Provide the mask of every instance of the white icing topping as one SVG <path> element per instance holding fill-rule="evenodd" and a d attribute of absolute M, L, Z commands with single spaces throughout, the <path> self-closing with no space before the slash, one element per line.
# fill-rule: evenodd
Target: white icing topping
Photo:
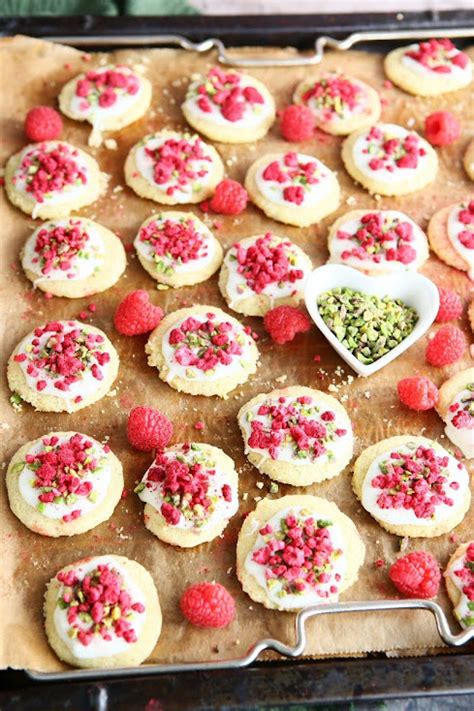
<path fill-rule="evenodd" d="M 440 73 L 423 64 L 417 60 L 406 55 L 406 53 L 401 56 L 401 63 L 412 72 L 430 79 L 449 80 L 453 78 L 459 79 L 463 79 L 467 82 L 471 80 L 472 76 L 472 63 L 470 62 L 464 67 L 449 63 L 450 73 Z M 416 43 L 406 47 L 406 52 L 417 52 L 419 49 L 419 44 Z M 447 53 L 447 57 L 453 57 L 460 53 L 456 48 Z"/>
<path fill-rule="evenodd" d="M 25 244 L 22 260 L 23 268 L 39 276 L 34 282 L 35 287 L 39 282 L 52 281 L 74 281 L 86 279 L 90 276 L 100 267 L 105 251 L 105 246 L 101 234 L 95 227 L 76 218 L 71 219 L 51 221 L 43 224 L 32 233 Z M 39 253 L 35 252 L 35 247 L 39 231 L 46 230 L 50 231 L 57 227 L 66 227 L 71 224 L 79 226 L 81 230 L 87 232 L 87 241 L 84 249 L 73 257 L 70 268 L 64 270 L 58 267 L 53 268 L 47 274 L 43 274 Z"/>
<path fill-rule="evenodd" d="M 467 595 L 463 592 L 463 588 L 466 584 L 462 577 L 456 574 L 463 569 L 467 561 L 467 551 L 455 561 L 449 566 L 446 572 L 450 580 L 458 590 L 460 595 L 459 601 L 454 610 L 455 615 L 462 627 L 466 628 L 469 626 L 464 622 L 465 618 L 470 618 L 474 619 L 474 602 L 469 601 Z M 470 609 L 469 605 L 473 606 Z"/>
<path fill-rule="evenodd" d="M 303 278 L 293 282 L 289 280 L 278 282 L 269 282 L 259 294 L 269 297 L 272 307 L 274 300 L 288 297 L 297 292 L 298 297 L 302 296 L 307 278 L 311 270 L 311 266 L 306 255 L 292 242 L 286 248 L 286 253 L 292 259 L 288 269 L 304 271 Z M 238 271 L 238 263 L 236 259 L 237 250 L 232 246 L 225 256 L 224 263 L 228 270 L 228 277 L 225 288 L 229 299 L 229 305 L 231 309 L 241 301 L 248 298 L 255 298 L 256 293 L 248 284 L 244 275 Z M 241 241 L 242 248 L 246 250 L 262 236 L 256 236 Z M 289 241 L 273 237 L 268 245 L 275 246 L 280 243 L 284 244 Z"/>
<path fill-rule="evenodd" d="M 65 502 L 57 503 L 52 502 L 45 505 L 41 513 L 45 518 L 57 520 L 70 513 L 75 509 L 81 509 L 81 515 L 88 514 L 94 509 L 100 506 L 106 496 L 111 476 L 111 468 L 106 453 L 100 443 L 90 437 L 84 437 L 84 440 L 92 442 L 93 446 L 88 452 L 88 456 L 97 461 L 98 465 L 96 469 L 88 471 L 86 475 L 80 477 L 81 484 L 89 482 L 93 485 L 94 501 L 85 496 L 78 497 L 74 503 L 66 504 Z M 39 497 L 42 492 L 41 488 L 37 488 L 32 485 L 35 479 L 35 474 L 24 462 L 24 467 L 19 476 L 18 484 L 21 495 L 28 505 L 36 509 L 40 503 Z M 45 447 L 41 439 L 26 453 L 36 455 L 44 451 Z M 69 441 L 70 436 L 59 436 L 58 446 Z"/>
<path fill-rule="evenodd" d="M 334 577 L 337 573 L 343 579 L 346 569 L 346 560 L 345 551 L 347 547 L 344 537 L 339 527 L 334 523 L 328 527 L 333 548 L 342 550 L 342 554 L 331 559 L 332 567 L 330 573 L 330 579 L 326 582 L 318 582 L 316 589 L 306 584 L 304 591 L 297 594 L 287 593 L 282 595 L 282 585 L 280 581 L 270 585 L 265 575 L 266 566 L 258 563 L 252 559 L 253 553 L 265 545 L 265 539 L 259 532 L 252 548 L 245 559 L 245 569 L 265 592 L 269 599 L 280 608 L 288 610 L 300 609 L 314 605 L 338 601 L 338 593 L 331 593 L 330 588 L 334 583 Z M 308 511 L 300 507 L 283 509 L 266 521 L 256 522 L 260 530 L 266 523 L 270 524 L 274 531 L 280 530 L 281 523 L 288 515 L 293 514 L 298 518 L 326 519 L 326 516 L 318 515 L 317 511 Z"/>
<path fill-rule="evenodd" d="M 255 176 L 255 180 L 259 191 L 265 198 L 276 204 L 292 208 L 311 208 L 323 202 L 330 196 L 334 189 L 335 176 L 323 163 L 314 157 L 305 154 L 297 153 L 297 158 L 299 163 L 316 163 L 317 168 L 315 175 L 318 179 L 318 182 L 310 184 L 304 184 L 299 182 L 294 184 L 289 180 L 285 183 L 281 183 L 275 180 L 264 180 L 263 174 L 271 161 L 260 167 Z M 283 195 L 285 188 L 292 186 L 292 185 L 304 187 L 304 201 L 300 204 L 286 200 Z M 289 169 L 283 164 L 283 153 L 278 160 L 281 169 L 286 172 Z"/>
<path fill-rule="evenodd" d="M 313 96 L 303 101 L 313 112 L 317 120 L 322 123 L 338 123 L 359 115 L 367 111 L 368 107 L 368 96 L 364 85 L 356 80 L 334 74 L 328 78 L 346 79 L 358 89 L 354 106 L 352 107 L 346 102 L 339 101 L 337 104 L 337 110 L 331 110 L 335 107 L 326 107 L 318 105 L 318 97 Z M 302 94 L 303 95 L 315 85 L 315 82 L 308 82 L 304 87 Z"/>
<path fill-rule="evenodd" d="M 459 218 L 460 213 L 463 209 L 467 209 L 467 206 L 462 203 L 452 208 L 448 216 L 447 229 L 448 238 L 453 248 L 457 253 L 468 265 L 469 269 L 468 274 L 470 279 L 474 280 L 474 249 L 470 249 L 463 245 L 459 239 L 459 233 L 466 231 L 470 231 L 474 232 L 474 224 L 471 225 L 462 223 Z"/>
<path fill-rule="evenodd" d="M 383 257 L 380 262 L 375 262 L 371 259 L 367 258 L 360 259 L 356 256 L 342 257 L 343 252 L 359 247 L 357 239 L 342 239 L 335 235 L 330 244 L 330 258 L 327 263 L 344 264 L 362 270 L 385 273 L 391 273 L 417 269 L 420 255 L 426 252 L 426 236 L 419 226 L 404 213 L 394 210 L 386 210 L 382 211 L 385 221 L 389 224 L 396 220 L 409 223 L 413 229 L 413 239 L 409 241 L 398 239 L 399 245 L 408 245 L 416 251 L 417 255 L 413 261 L 405 264 L 397 260 L 389 261 Z M 354 235 L 362 226 L 360 218 L 349 220 L 340 224 L 337 231 Z M 384 241 L 384 248 L 396 248 L 398 242 L 394 239 Z M 380 254 L 385 254 L 383 249 Z"/>
<path fill-rule="evenodd" d="M 112 638 L 109 642 L 98 634 L 95 635 L 89 645 L 82 644 L 78 639 L 69 636 L 70 625 L 67 619 L 67 609 L 62 609 L 58 604 L 54 611 L 54 623 L 57 634 L 73 655 L 79 659 L 90 659 L 98 657 L 109 657 L 131 649 L 132 645 L 123 638 L 116 635 L 112 627 L 108 630 Z M 104 555 L 83 563 L 76 567 L 75 571 L 82 579 L 99 565 L 108 565 L 121 576 L 125 587 L 135 602 L 145 605 L 145 595 L 128 573 L 113 557 Z M 128 621 L 139 638 L 142 627 L 146 617 L 146 613 L 135 613 Z"/>
<path fill-rule="evenodd" d="M 469 459 L 474 457 L 474 417 L 471 417 L 470 426 L 462 427 L 457 427 L 453 424 L 453 420 L 460 410 L 451 412 L 450 408 L 464 399 L 469 397 L 474 399 L 474 392 L 463 388 L 455 397 L 448 406 L 446 417 L 444 418 L 446 425 L 445 430 L 445 434 L 455 446 L 459 448 L 465 457 Z"/>
<path fill-rule="evenodd" d="M 209 487 L 207 495 L 212 501 L 212 510 L 208 517 L 200 519 L 197 526 L 192 516 L 186 517 L 180 510 L 180 518 L 177 524 L 170 524 L 173 528 L 194 531 L 198 533 L 204 532 L 211 528 L 215 527 L 224 521 L 228 521 L 238 510 L 238 495 L 237 486 L 228 479 L 225 472 L 217 468 L 212 456 L 212 452 L 197 444 L 187 452 L 183 451 L 182 445 L 175 445 L 164 450 L 167 461 L 176 460 L 178 455 L 182 461 L 189 466 L 202 462 L 204 470 L 215 470 L 215 474 L 209 474 Z M 150 482 L 146 486 L 148 472 L 155 467 L 154 462 L 145 473 L 141 481 L 145 484 L 145 488 L 138 493 L 139 498 L 144 502 L 149 504 L 159 512 L 164 501 L 162 486 L 157 482 Z M 227 484 L 231 489 L 231 500 L 227 501 L 223 498 L 222 487 Z"/>
<path fill-rule="evenodd" d="M 401 526 L 406 525 L 415 525 L 421 528 L 431 527 L 441 523 L 453 515 L 469 488 L 469 476 L 465 467 L 440 446 L 433 448 L 437 456 L 447 456 L 449 460 L 445 475 L 449 478 L 445 488 L 454 503 L 451 507 L 443 502 L 437 503 L 433 517 L 417 517 L 413 509 L 397 508 L 381 508 L 377 501 L 382 489 L 372 485 L 373 479 L 381 474 L 380 465 L 390 457 L 392 451 L 407 453 L 412 453 L 416 451 L 406 445 L 391 448 L 375 458 L 368 470 L 363 482 L 361 500 L 365 509 L 376 518 L 388 524 Z M 460 487 L 456 490 L 449 486 L 455 481 Z"/>

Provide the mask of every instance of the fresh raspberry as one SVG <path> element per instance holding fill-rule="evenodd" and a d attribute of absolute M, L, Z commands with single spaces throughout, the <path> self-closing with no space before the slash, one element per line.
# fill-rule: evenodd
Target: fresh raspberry
<path fill-rule="evenodd" d="M 209 205 L 212 211 L 216 213 L 230 215 L 237 215 L 244 211 L 247 205 L 248 199 L 248 194 L 244 187 L 236 181 L 229 179 L 223 179 L 217 186 Z"/>
<path fill-rule="evenodd" d="M 194 625 L 200 627 L 206 627 L 221 628 L 226 626 L 235 618 L 235 603 L 234 599 L 224 586 L 218 583 L 206 583 L 196 583 L 187 588 L 181 598 L 180 605 L 184 616 Z"/>
<path fill-rule="evenodd" d="M 264 321 L 265 328 L 275 342 L 279 344 L 283 344 L 294 339 L 297 333 L 306 332 L 311 328 L 311 322 L 308 316 L 303 312 L 295 307 L 282 305 L 270 310 L 265 314 Z"/>
<path fill-rule="evenodd" d="M 414 551 L 399 559 L 389 568 L 389 576 L 397 589 L 403 594 L 408 597 L 417 598 L 432 598 L 437 595 L 441 578 L 441 572 L 438 564 L 433 555 L 425 551 Z"/>
<path fill-rule="evenodd" d="M 137 406 L 130 411 L 127 424 L 127 434 L 129 442 L 135 449 L 148 452 L 154 449 L 161 449 L 166 447 L 172 436 L 173 432 L 173 426 L 170 420 L 161 412 L 151 407 Z"/>
<path fill-rule="evenodd" d="M 37 106 L 30 110 L 27 114 L 25 119 L 24 128 L 27 138 L 35 142 L 57 139 L 61 134 L 63 127 L 62 119 L 59 113 L 51 107 L 47 106 Z"/>
<path fill-rule="evenodd" d="M 118 306 L 115 312 L 114 319 L 115 328 L 123 335 L 132 336 L 147 333 L 153 330 L 160 322 L 163 317 L 163 310 L 150 302 L 148 293 L 144 290 L 137 290 L 127 294 Z"/>
<path fill-rule="evenodd" d="M 439 396 L 438 389 L 434 383 L 427 377 L 418 376 L 406 378 L 399 381 L 397 386 L 399 401 L 411 409 L 420 411 L 430 409 L 436 405 Z"/>
<path fill-rule="evenodd" d="M 440 328 L 428 344 L 425 355 L 427 362 L 438 367 L 453 363 L 463 356 L 466 348 L 466 340 L 462 331 L 457 326 L 448 325 Z"/>
<path fill-rule="evenodd" d="M 462 301 L 459 295 L 455 292 L 447 288 L 438 287 L 440 302 L 440 306 L 435 320 L 438 322 L 446 322 L 460 318 L 463 310 Z"/>
<path fill-rule="evenodd" d="M 308 140 L 313 137 L 314 129 L 314 118 L 311 109 L 304 105 L 288 105 L 281 114 L 280 129 L 282 135 L 287 141 L 294 142 L 298 142 Z"/>
<path fill-rule="evenodd" d="M 461 133 L 461 127 L 459 121 L 451 112 L 445 111 L 438 111 L 429 115 L 425 120 L 425 135 L 427 139 L 432 145 L 439 146 L 449 145 L 458 139 Z"/>

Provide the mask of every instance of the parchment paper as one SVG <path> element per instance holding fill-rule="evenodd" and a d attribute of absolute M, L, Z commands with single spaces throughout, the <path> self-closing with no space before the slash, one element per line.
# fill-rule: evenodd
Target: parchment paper
<path fill-rule="evenodd" d="M 54 299 L 49 301 L 26 280 L 19 265 L 18 250 L 36 223 L 11 206 L 2 195 L 3 310 L 4 324 L 1 388 L 1 460 L 4 474 L 9 458 L 21 444 L 56 429 L 75 429 L 108 441 L 123 463 L 128 495 L 120 502 L 112 518 L 90 532 L 73 538 L 49 539 L 30 532 L 9 511 L 4 483 L 1 487 L 1 665 L 54 671 L 63 667 L 47 645 L 42 624 L 42 602 L 45 584 L 62 566 L 84 556 L 118 552 L 142 563 L 153 574 L 163 607 L 164 629 L 150 662 L 174 662 L 240 657 L 258 639 L 271 636 L 290 643 L 293 639 L 294 614 L 267 611 L 244 595 L 235 576 L 235 544 L 243 513 L 255 508 L 257 498 L 268 495 L 270 482 L 246 461 L 235 417 L 240 405 L 258 393 L 286 385 L 299 384 L 327 390 L 341 399 L 351 415 L 357 438 L 356 453 L 377 440 L 401 433 L 424 434 L 444 442 L 442 422 L 434 412 L 416 413 L 398 405 L 395 384 L 401 377 L 417 373 L 429 374 L 438 384 L 458 370 L 473 364 L 469 357 L 445 369 L 430 369 L 423 360 L 427 337 L 370 379 L 357 379 L 315 328 L 286 346 L 277 346 L 265 335 L 260 319 L 244 319 L 260 336 L 261 365 L 253 378 L 225 401 L 179 394 L 160 381 L 156 370 L 147 366 L 144 351 L 145 337 L 125 338 L 115 332 L 112 319 L 115 306 L 127 291 L 144 287 L 167 312 L 196 302 L 225 307 L 218 291 L 216 277 L 198 286 L 158 292 L 153 281 L 129 252 L 127 271 L 116 286 L 96 297 L 79 300 Z M 140 223 L 159 207 L 124 188 L 123 163 L 129 148 L 146 133 L 163 128 L 184 128 L 180 107 L 190 73 L 208 69 L 214 57 L 189 54 L 180 50 L 119 51 L 110 55 L 95 55 L 88 64 L 75 49 L 22 37 L 1 41 L 3 137 L 0 164 L 25 144 L 22 123 L 27 110 L 37 104 L 54 105 L 61 86 L 75 74 L 108 59 L 142 65 L 154 86 L 152 107 L 146 117 L 114 135 L 119 150 L 98 149 L 90 151 L 112 177 L 107 195 L 82 213 L 113 229 L 129 246 Z M 241 507 L 221 538 L 189 551 L 167 546 L 146 531 L 142 521 L 143 506 L 132 490 L 150 462 L 150 456 L 132 451 L 126 440 L 125 427 L 128 410 L 138 403 L 162 408 L 174 420 L 174 442 L 192 439 L 217 445 L 235 460 L 240 476 Z M 472 88 L 437 99 L 413 98 L 395 89 L 384 88 L 381 55 L 355 52 L 327 55 L 323 67 L 344 69 L 375 87 L 384 99 L 383 119 L 422 130 L 424 117 L 437 108 L 452 110 L 462 122 L 463 135 L 454 145 L 439 150 L 440 168 L 436 181 L 421 192 L 398 199 L 375 200 L 351 181 L 340 161 L 340 139 L 323 134 L 298 148 L 319 158 L 337 172 L 343 194 L 339 210 L 321 223 L 303 230 L 272 222 L 252 205 L 238 218 L 214 216 L 220 226 L 216 233 L 226 248 L 242 237 L 270 230 L 295 240 L 319 266 L 327 260 L 326 236 L 329 224 L 346 211 L 355 208 L 401 208 L 424 227 L 434 211 L 473 192 L 461 166 L 461 156 L 474 131 Z M 10 408 L 4 368 L 8 355 L 18 340 L 37 324 L 52 318 L 73 318 L 93 300 L 99 306 L 91 322 L 109 334 L 121 357 L 120 372 L 113 395 L 73 415 L 35 413 L 26 403 L 19 413 Z M 405 612 L 316 619 L 309 626 L 308 655 L 353 655 L 384 650 L 399 654 L 441 646 L 434 622 L 429 612 Z M 384 532 L 359 504 L 350 488 L 350 467 L 336 479 L 303 490 L 330 499 L 356 521 L 367 547 L 367 556 L 357 584 L 341 597 L 345 600 L 397 597 L 387 575 L 387 567 L 374 568 L 376 558 L 392 562 L 400 551 L 401 539 Z M 225 631 L 201 631 L 183 621 L 177 601 L 188 583 L 213 579 L 224 583 L 237 599 L 237 618 Z M 229 146 L 218 144 L 228 175 L 242 182 L 248 165 L 265 152 L 288 149 L 275 126 L 267 138 L 255 145 Z M 406 550 L 426 548 L 444 565 L 458 543 L 473 535 L 473 508 L 452 535 L 403 542 Z M 280 108 L 290 102 L 295 83 L 313 72 L 311 68 L 250 70 L 268 85 Z M 470 287 L 467 277 L 432 257 L 422 271 L 440 285 L 453 287 L 468 301 Z M 63 139 L 86 149 L 90 126 L 64 119 Z M 278 496 L 304 491 L 280 484 Z M 235 50 L 286 55 L 294 50 L 253 50 Z M 447 612 L 451 608 L 443 587 L 438 598 Z M 205 421 L 205 430 L 197 433 L 192 426 L 198 420 Z M 461 324 L 469 335 L 466 317 Z"/>

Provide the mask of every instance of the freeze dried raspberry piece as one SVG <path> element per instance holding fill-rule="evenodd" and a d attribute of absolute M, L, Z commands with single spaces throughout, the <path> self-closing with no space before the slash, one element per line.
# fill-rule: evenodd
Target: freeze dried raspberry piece
<path fill-rule="evenodd" d="M 195 626 L 206 628 L 222 628 L 231 623 L 235 616 L 235 601 L 233 597 L 224 586 L 218 583 L 207 583 L 197 583 L 187 588 L 182 597 L 180 602 L 180 606 L 184 616 Z"/>
<path fill-rule="evenodd" d="M 138 406 L 130 411 L 127 424 L 127 434 L 130 444 L 136 449 L 149 452 L 155 449 L 160 449 L 165 448 L 172 436 L 173 432 L 173 426 L 170 420 L 160 411 L 150 407 Z"/>
<path fill-rule="evenodd" d="M 422 411 L 430 409 L 436 405 L 439 395 L 438 388 L 429 378 L 420 376 L 407 378 L 400 380 L 397 386 L 398 395 L 401 402 L 411 409 Z"/>
<path fill-rule="evenodd" d="M 270 310 L 266 314 L 264 318 L 264 324 L 265 328 L 275 342 L 279 344 L 283 344 L 294 339 L 297 334 L 309 331 L 311 324 L 309 317 L 302 311 L 297 308 L 283 305 Z"/>
<path fill-rule="evenodd" d="M 412 598 L 420 598 L 427 599 L 435 597 L 438 593 L 441 576 L 440 568 L 434 556 L 425 551 L 414 551 L 396 561 L 391 567 L 389 571 L 389 576 L 397 589 L 406 596 Z"/>
<path fill-rule="evenodd" d="M 147 333 L 153 330 L 160 322 L 163 317 L 163 312 L 161 308 L 151 303 L 148 292 L 141 290 L 136 290 L 127 294 L 117 307 L 114 317 L 114 323 L 115 327 L 120 334 L 131 336 Z"/>
<path fill-rule="evenodd" d="M 457 327 L 449 325 L 440 328 L 428 344 L 425 355 L 427 362 L 435 366 L 439 367 L 453 363 L 460 359 L 464 354 L 466 347 L 466 339 L 463 332 Z"/>

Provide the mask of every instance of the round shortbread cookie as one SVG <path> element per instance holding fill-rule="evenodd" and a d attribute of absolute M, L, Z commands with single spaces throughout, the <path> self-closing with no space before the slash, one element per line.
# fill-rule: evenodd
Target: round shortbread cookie
<path fill-rule="evenodd" d="M 47 323 L 34 329 L 17 344 L 8 361 L 7 372 L 8 383 L 11 391 L 40 411 L 53 412 L 75 412 L 101 399 L 110 389 L 118 373 L 119 359 L 117 352 L 105 334 L 98 328 L 73 320 L 67 320 Z"/>
<path fill-rule="evenodd" d="M 328 263 L 343 264 L 357 269 L 369 275 L 379 275 L 397 273 L 407 270 L 414 271 L 420 268 L 429 256 L 428 240 L 425 234 L 417 224 L 404 213 L 394 210 L 353 210 L 337 219 L 330 228 L 328 236 L 328 247 L 330 255 Z"/>
<path fill-rule="evenodd" d="M 237 544 L 237 575 L 245 592 L 255 601 L 268 608 L 284 611 L 295 611 L 312 605 L 337 601 L 340 594 L 355 583 L 365 555 L 365 547 L 354 523 L 331 502 L 311 495 L 296 495 L 273 499 L 264 499 L 258 503 L 256 509 L 247 516 L 240 531 Z M 276 563 L 268 563 L 275 558 L 279 558 Z"/>
<path fill-rule="evenodd" d="M 109 554 L 79 560 L 61 569 L 48 583 L 44 603 L 45 630 L 49 644 L 60 659 L 73 666 L 84 668 L 116 668 L 140 665 L 152 652 L 161 634 L 162 616 L 157 591 L 152 577 L 142 565 L 125 557 Z M 83 614 L 76 612 L 80 604 Z"/>
<path fill-rule="evenodd" d="M 468 277 L 474 281 L 474 199 L 469 202 L 455 203 L 443 208 L 435 213 L 430 220 L 427 231 L 430 246 L 437 256 L 448 265 L 460 270 L 468 272 Z"/>
<path fill-rule="evenodd" d="M 399 536 L 418 537 L 435 537 L 451 531 L 462 521 L 470 505 L 471 497 L 469 486 L 469 476 L 466 467 L 436 442 L 420 436 L 403 435 L 385 439 L 365 449 L 355 462 L 352 485 L 355 493 L 368 513 L 386 530 Z"/>
<path fill-rule="evenodd" d="M 233 460 L 220 449 L 211 445 L 202 443 L 185 443 L 171 446 L 159 452 L 135 491 L 145 504 L 144 515 L 145 526 L 156 536 L 163 541 L 172 545 L 188 548 L 213 540 L 223 532 L 231 517 L 238 511 L 238 479 Z"/>
<path fill-rule="evenodd" d="M 320 391 L 301 386 L 292 386 L 258 395 L 243 405 L 237 416 L 245 447 L 245 452 L 250 462 L 260 471 L 276 481 L 296 486 L 307 486 L 337 476 L 350 462 L 353 452 L 353 435 L 351 422 L 344 408 L 335 398 Z"/>
<path fill-rule="evenodd" d="M 53 432 L 25 444 L 13 455 L 7 471 L 6 482 L 11 510 L 27 528 L 41 535 L 55 537 L 81 534 L 109 519 L 121 497 L 124 484 L 121 463 L 107 445 L 103 445 L 93 438 L 77 432 Z"/>
<path fill-rule="evenodd" d="M 466 458 L 474 458 L 474 366 L 459 372 L 444 382 L 439 391 L 439 398 L 435 408 L 439 415 L 446 424 L 445 433 L 449 440 L 459 449 Z"/>
<path fill-rule="evenodd" d="M 223 178 L 224 170 L 221 158 L 213 146 L 205 143 L 199 136 L 168 130 L 164 130 L 147 136 L 131 148 L 125 163 L 125 179 L 128 185 L 140 196 L 159 203 L 171 205 L 201 202 L 212 195 L 216 186 Z"/>
<path fill-rule="evenodd" d="M 259 354 L 255 341 L 246 331 L 241 323 L 220 309 L 209 305 L 198 305 L 191 308 L 182 309 L 168 314 L 150 336 L 145 348 L 149 365 L 158 368 L 160 378 L 176 390 L 195 395 L 227 397 L 228 393 L 245 382 L 256 371 Z"/>
<path fill-rule="evenodd" d="M 340 188 L 335 174 L 315 157 L 295 152 L 267 154 L 254 162 L 248 170 L 245 180 L 245 186 L 253 202 L 270 218 L 291 225 L 305 227 L 317 222 L 335 210 L 338 206 L 340 198 Z"/>
<path fill-rule="evenodd" d="M 187 122 L 197 131 L 212 140 L 225 143 L 247 143 L 257 141 L 265 135 L 275 119 L 275 104 L 272 96 L 263 83 L 249 75 L 214 66 L 206 75 L 194 78 L 188 89 L 182 110 Z"/>
<path fill-rule="evenodd" d="M 10 202 L 34 218 L 55 219 L 69 216 L 73 212 L 93 203 L 105 192 L 107 185 L 107 176 L 101 172 L 98 164 L 90 155 L 69 143 L 57 141 L 47 141 L 42 143 L 30 144 L 8 159 L 5 170 L 5 189 Z"/>
<path fill-rule="evenodd" d="M 466 54 L 457 50 L 449 39 L 436 40 L 436 38 L 396 49 L 386 55 L 384 62 L 385 73 L 393 83 L 409 93 L 420 96 L 436 96 L 463 88 L 472 81 L 472 62 Z"/>
<path fill-rule="evenodd" d="M 373 124 L 379 120 L 381 113 L 381 103 L 377 91 L 363 81 L 344 74 L 326 72 L 310 80 L 306 79 L 299 83 L 296 88 L 293 97 L 294 103 L 307 105 L 313 112 L 316 126 L 328 133 L 335 135 L 348 135 L 354 131 Z"/>
<path fill-rule="evenodd" d="M 436 153 L 429 143 L 415 132 L 394 124 L 377 124 L 368 129 L 362 129 L 351 134 L 343 143 L 341 156 L 348 173 L 370 193 L 389 196 L 406 195 L 421 189 L 433 181 L 437 175 L 438 159 Z"/>
<path fill-rule="evenodd" d="M 470 303 L 468 307 L 468 317 L 470 326 L 473 333 L 474 333 L 474 298 L 473 298 Z"/>
<path fill-rule="evenodd" d="M 472 598 L 472 591 L 474 584 L 474 539 L 459 546 L 449 560 L 444 575 L 447 591 L 454 608 L 453 612 L 460 625 L 466 629 L 474 626 L 474 601 Z"/>
<path fill-rule="evenodd" d="M 474 179 L 474 139 L 472 139 L 468 145 L 465 152 L 463 159 L 463 164 L 467 174 L 472 182 Z"/>
<path fill-rule="evenodd" d="M 94 127 L 89 139 L 89 145 L 100 145 L 102 141 L 101 132 L 120 130 L 141 118 L 146 112 L 151 102 L 152 88 L 150 81 L 124 65 L 106 65 L 78 75 L 65 84 L 60 93 L 58 101 L 61 112 L 70 118 L 79 121 L 87 121 Z"/>
<path fill-rule="evenodd" d="M 304 287 L 307 279 L 312 270 L 311 260 L 302 249 L 288 239 L 274 235 L 269 232 L 264 235 L 259 235 L 246 238 L 234 244 L 226 253 L 219 277 L 219 288 L 229 307 L 235 311 L 250 316 L 264 316 L 268 310 L 280 305 L 289 305 L 296 306 L 304 297 Z"/>
<path fill-rule="evenodd" d="M 26 241 L 21 253 L 22 267 L 27 277 L 35 287 L 53 295 L 70 298 L 78 298 L 95 294 L 104 291 L 114 285 L 126 269 L 126 256 L 122 242 L 114 233 L 101 225 L 86 218 L 78 217 L 51 221 L 44 223 L 33 232 Z"/>
<path fill-rule="evenodd" d="M 160 283 L 175 288 L 196 284 L 207 280 L 217 271 L 222 262 L 223 250 L 220 243 L 206 225 L 198 217 L 188 212 L 168 211 L 152 215 L 143 222 L 138 231 L 134 244 L 140 263 L 149 274 Z"/>

